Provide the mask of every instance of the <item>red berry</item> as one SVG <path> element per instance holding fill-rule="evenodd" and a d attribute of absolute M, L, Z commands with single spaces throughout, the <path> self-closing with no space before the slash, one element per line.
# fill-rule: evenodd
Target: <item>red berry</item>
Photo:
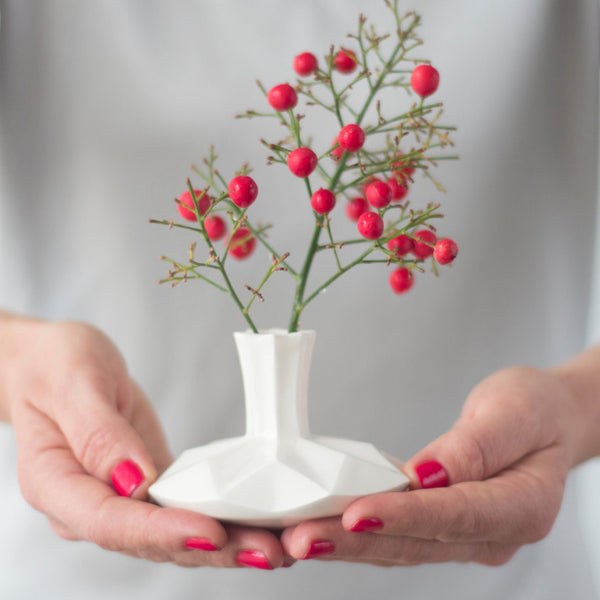
<path fill-rule="evenodd" d="M 412 178 L 415 171 L 414 162 L 410 161 L 404 157 L 404 155 L 400 153 L 395 157 L 399 159 L 392 163 L 392 167 L 399 169 L 394 173 L 402 179 Z"/>
<path fill-rule="evenodd" d="M 332 145 L 332 149 L 330 153 L 334 158 L 336 160 L 340 160 L 344 152 L 344 149 L 339 145 L 335 145 L 339 143 L 338 141 L 338 137 L 336 137 L 333 141 Z"/>
<path fill-rule="evenodd" d="M 389 280 L 389 284 L 394 293 L 401 294 L 410 290 L 414 282 L 412 274 L 410 270 L 401 266 L 400 268 L 395 269 L 390 273 Z"/>
<path fill-rule="evenodd" d="M 368 204 L 366 200 L 362 197 L 359 196 L 352 199 L 346 204 L 345 209 L 347 215 L 349 219 L 353 221 L 357 221 L 360 216 L 364 213 L 368 211 Z"/>
<path fill-rule="evenodd" d="M 296 91 L 293 87 L 286 83 L 284 84 L 277 85 L 270 89 L 267 95 L 267 100 L 271 107 L 278 111 L 286 111 L 296 106 L 298 99 Z"/>
<path fill-rule="evenodd" d="M 434 258 L 439 264 L 445 265 L 454 261 L 458 253 L 458 248 L 456 243 L 452 240 L 448 238 L 445 238 L 436 242 L 433 254 Z"/>
<path fill-rule="evenodd" d="M 314 211 L 320 214 L 327 214 L 335 207 L 336 201 L 335 195 L 329 190 L 321 188 L 314 192 L 311 198 L 311 205 Z"/>
<path fill-rule="evenodd" d="M 360 234 L 367 239 L 375 240 L 382 236 L 384 228 L 384 223 L 382 218 L 377 212 L 364 212 L 358 219 L 357 226 Z"/>
<path fill-rule="evenodd" d="M 350 152 L 356 152 L 363 146 L 365 139 L 365 134 L 362 128 L 355 124 L 350 124 L 343 127 L 340 132 L 337 139 L 341 148 Z"/>
<path fill-rule="evenodd" d="M 431 230 L 421 230 L 415 234 L 414 247 L 412 251 L 415 257 L 423 259 L 432 255 L 434 250 L 434 246 L 437 241 L 436 235 Z"/>
<path fill-rule="evenodd" d="M 310 149 L 305 147 L 301 147 L 294 150 L 289 153 L 287 160 L 288 167 L 293 174 L 302 178 L 308 177 L 316 168 L 318 161 L 317 155 Z"/>
<path fill-rule="evenodd" d="M 237 229 L 232 235 L 229 247 L 229 253 L 236 259 L 241 260 L 248 257 L 253 251 L 256 245 L 256 239 L 249 228 L 242 226 Z"/>
<path fill-rule="evenodd" d="M 214 241 L 222 239 L 226 235 L 227 227 L 225 221 L 217 214 L 213 215 L 211 214 L 204 219 L 204 228 L 209 239 Z"/>
<path fill-rule="evenodd" d="M 404 183 L 400 183 L 395 175 L 391 176 L 387 182 L 392 194 L 392 202 L 400 203 L 405 196 L 407 195 L 408 191 L 408 184 L 403 179 Z"/>
<path fill-rule="evenodd" d="M 405 255 L 410 252 L 413 248 L 414 244 L 412 239 L 406 235 L 402 234 L 390 239 L 387 243 L 387 248 L 397 257 L 401 257 Z"/>
<path fill-rule="evenodd" d="M 241 175 L 233 178 L 229 183 L 228 188 L 228 192 L 231 199 L 238 207 L 245 208 L 251 205 L 255 200 L 258 194 L 258 187 L 254 180 L 249 176 L 245 175 Z"/>
<path fill-rule="evenodd" d="M 373 182 L 380 181 L 376 176 L 372 175 L 367 178 L 361 185 L 361 192 L 363 196 L 366 196 L 366 191 L 369 185 L 373 183 Z"/>
<path fill-rule="evenodd" d="M 333 65 L 335 69 L 341 73 L 347 74 L 352 73 L 356 69 L 357 65 L 356 57 L 354 52 L 350 50 L 342 48 L 333 59 Z"/>
<path fill-rule="evenodd" d="M 411 86 L 415 93 L 424 98 L 429 96 L 437 90 L 439 83 L 439 72 L 432 66 L 428 64 L 421 64 L 414 69 L 411 76 Z"/>
<path fill-rule="evenodd" d="M 190 191 L 184 191 L 178 199 L 177 208 L 181 216 L 187 220 L 192 221 L 197 221 L 194 204 Z M 199 210 L 201 214 L 205 214 L 210 205 L 210 199 L 206 192 L 199 190 L 193 190 L 196 197 Z"/>
<path fill-rule="evenodd" d="M 375 181 L 366 187 L 366 196 L 369 203 L 376 208 L 383 208 L 391 203 L 392 195 L 392 191 L 388 185 L 381 181 Z"/>
<path fill-rule="evenodd" d="M 293 67 L 296 73 L 301 76 L 306 76 L 312 73 L 317 70 L 318 66 L 318 62 L 316 57 L 312 53 L 308 52 L 305 52 L 300 54 L 295 57 L 293 63 Z"/>

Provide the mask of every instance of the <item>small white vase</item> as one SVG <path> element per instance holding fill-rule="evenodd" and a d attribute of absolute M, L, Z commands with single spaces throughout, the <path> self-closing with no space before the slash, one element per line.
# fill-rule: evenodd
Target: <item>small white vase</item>
<path fill-rule="evenodd" d="M 269 330 L 262 333 L 243 332 L 234 334 L 241 365 L 244 385 L 246 410 L 246 432 L 244 436 L 226 439 L 185 451 L 150 488 L 150 497 L 160 505 L 197 511 L 225 521 L 254 526 L 277 528 L 295 524 L 303 520 L 341 514 L 351 502 L 361 496 L 384 491 L 406 489 L 409 480 L 371 444 L 338 438 L 310 435 L 307 412 L 307 395 L 310 363 L 315 337 L 315 331 L 287 332 L 283 330 Z"/>

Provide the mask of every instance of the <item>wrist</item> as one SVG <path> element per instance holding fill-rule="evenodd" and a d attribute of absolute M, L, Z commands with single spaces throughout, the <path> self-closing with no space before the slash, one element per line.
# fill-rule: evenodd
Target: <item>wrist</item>
<path fill-rule="evenodd" d="M 550 370 L 559 382 L 568 392 L 570 405 L 567 412 L 569 422 L 567 436 L 572 441 L 573 453 L 573 466 L 600 455 L 600 346 L 597 346 Z"/>

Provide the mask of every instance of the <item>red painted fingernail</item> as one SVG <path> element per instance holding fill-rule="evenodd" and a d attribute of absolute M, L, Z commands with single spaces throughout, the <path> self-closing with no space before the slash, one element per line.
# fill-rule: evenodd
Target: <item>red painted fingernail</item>
<path fill-rule="evenodd" d="M 145 479 L 143 473 L 137 464 L 130 460 L 126 460 L 119 464 L 112 472 L 112 482 L 115 489 L 119 495 L 130 497 Z"/>
<path fill-rule="evenodd" d="M 317 557 L 335 552 L 335 545 L 331 541 L 323 540 L 318 540 L 313 542 L 312 542 L 310 547 L 307 553 L 303 558 L 303 560 L 311 559 Z"/>
<path fill-rule="evenodd" d="M 363 518 L 356 522 L 350 529 L 351 532 L 371 532 L 379 530 L 383 528 L 383 523 L 380 519 L 374 518 Z"/>
<path fill-rule="evenodd" d="M 255 568 L 266 570 L 272 570 L 273 568 L 268 562 L 263 552 L 251 550 L 245 550 L 238 553 L 237 558 L 238 564 Z"/>
<path fill-rule="evenodd" d="M 190 549 L 197 550 L 212 551 L 216 551 L 221 549 L 217 547 L 209 540 L 204 538 L 191 537 L 193 538 L 188 538 L 185 542 L 185 546 Z"/>
<path fill-rule="evenodd" d="M 420 482 L 422 488 L 426 489 L 428 488 L 447 487 L 449 483 L 448 473 L 440 463 L 436 461 L 431 461 L 420 464 L 414 468 Z"/>

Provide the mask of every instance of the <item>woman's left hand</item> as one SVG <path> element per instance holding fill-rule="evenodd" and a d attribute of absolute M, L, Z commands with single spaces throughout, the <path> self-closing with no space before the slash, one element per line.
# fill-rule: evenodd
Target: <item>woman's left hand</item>
<path fill-rule="evenodd" d="M 308 521 L 287 529 L 282 533 L 282 542 L 287 555 L 299 559 L 315 558 L 369 563 L 386 566 L 455 561 L 499 565 L 508 561 L 521 545 L 538 541 L 549 533 L 560 507 L 567 475 L 571 467 L 587 457 L 586 434 L 591 416 L 582 411 L 571 387 L 557 373 L 528 368 L 511 368 L 495 373 L 476 386 L 467 399 L 460 418 L 452 429 L 425 448 L 403 466 L 411 482 L 411 491 L 383 493 L 362 498 L 351 504 L 341 517 Z"/>

